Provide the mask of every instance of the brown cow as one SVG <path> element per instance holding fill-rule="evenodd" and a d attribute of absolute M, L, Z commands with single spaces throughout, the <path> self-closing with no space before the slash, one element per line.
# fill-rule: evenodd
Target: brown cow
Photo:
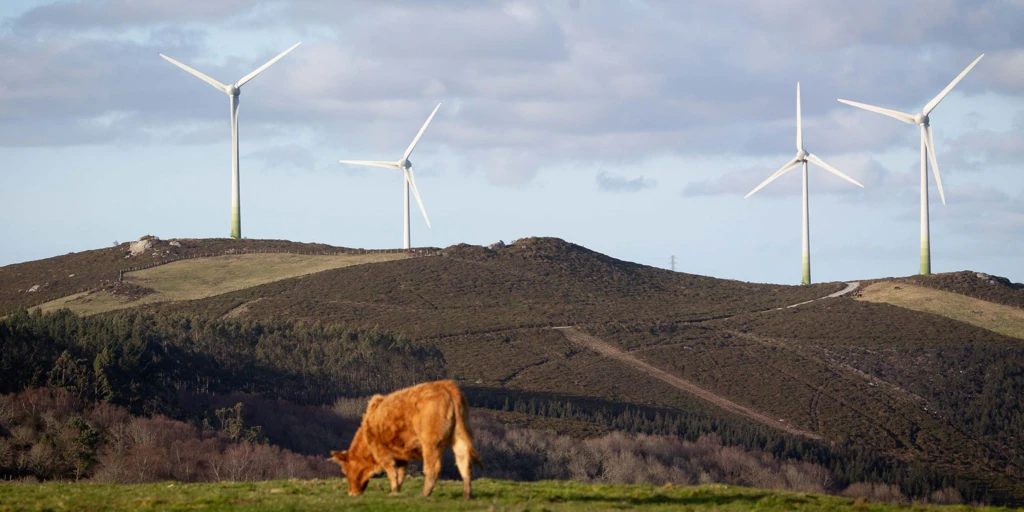
<path fill-rule="evenodd" d="M 348 451 L 331 451 L 333 461 L 339 464 L 349 483 L 349 495 L 355 496 L 363 493 L 371 477 L 383 470 L 387 473 L 392 494 L 398 493 L 405 478 L 406 468 L 410 460 L 423 460 L 424 484 L 422 495 L 429 496 L 440 473 L 442 453 L 449 447 L 453 448 L 457 466 L 464 482 L 464 498 L 471 499 L 471 458 L 480 463 L 479 457 L 472 444 L 472 434 L 468 424 L 468 404 L 454 381 L 427 382 L 397 391 L 386 396 L 374 395 L 370 400 L 360 426 Z"/>

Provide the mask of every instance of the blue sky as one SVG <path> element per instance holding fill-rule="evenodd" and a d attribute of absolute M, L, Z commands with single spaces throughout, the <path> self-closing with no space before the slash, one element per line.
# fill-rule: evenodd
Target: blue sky
<path fill-rule="evenodd" d="M 227 97 L 157 57 L 162 52 L 229 84 L 297 41 L 304 44 L 244 87 L 240 105 L 242 229 L 245 237 L 286 239 L 354 247 L 400 247 L 402 234 L 401 177 L 387 169 L 345 167 L 337 159 L 397 159 L 436 103 L 444 103 L 412 158 L 432 228 L 413 216 L 413 246 L 483 244 L 529 236 L 556 236 L 626 260 L 664 267 L 675 254 L 678 270 L 740 280 L 796 284 L 800 278 L 800 184 L 794 171 L 744 201 L 744 195 L 794 155 L 796 81 L 801 81 L 806 148 L 866 185 L 860 190 L 812 166 L 810 179 L 812 273 L 815 281 L 911 275 L 918 267 L 918 128 L 835 102 L 840 97 L 916 113 L 979 53 L 987 55 L 931 116 L 948 205 L 941 205 L 932 179 L 932 267 L 937 272 L 972 269 L 1024 281 L 1024 21 L 1024 5 L 1018 0 L 990 1 L 924 0 L 851 2 L 828 0 L 686 2 L 662 1 L 337 1 L 273 2 L 242 0 L 15 2 L 0 7 L 0 265 L 97 248 L 151 234 L 161 237 L 227 237 L 230 227 L 230 165 Z"/>

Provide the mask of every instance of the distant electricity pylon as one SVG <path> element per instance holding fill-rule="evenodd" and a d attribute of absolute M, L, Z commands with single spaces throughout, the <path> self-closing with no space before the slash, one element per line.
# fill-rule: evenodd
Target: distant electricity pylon
<path fill-rule="evenodd" d="M 670 266 L 673 273 L 676 269 L 676 258 L 673 254 L 670 258 Z"/>

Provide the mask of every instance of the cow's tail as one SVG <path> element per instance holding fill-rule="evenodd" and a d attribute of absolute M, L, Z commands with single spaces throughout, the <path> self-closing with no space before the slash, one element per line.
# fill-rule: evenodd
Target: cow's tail
<path fill-rule="evenodd" d="M 451 381 L 447 381 L 449 391 L 455 403 L 455 435 L 457 439 L 465 443 L 469 446 L 469 453 L 471 457 L 478 465 L 483 470 L 483 465 L 478 453 L 473 446 L 473 437 L 471 429 L 468 423 L 469 417 L 469 407 L 466 399 L 455 383 Z"/>

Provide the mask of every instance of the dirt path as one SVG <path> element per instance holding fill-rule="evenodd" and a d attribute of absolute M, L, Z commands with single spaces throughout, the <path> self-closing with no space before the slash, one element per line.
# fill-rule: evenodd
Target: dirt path
<path fill-rule="evenodd" d="M 815 439 L 821 439 L 821 436 L 789 426 L 785 422 L 773 419 L 752 409 L 735 403 L 696 385 L 678 376 L 671 374 L 642 361 L 595 337 L 582 332 L 573 327 L 555 327 L 554 329 L 561 331 L 569 341 L 586 347 L 604 356 L 615 359 L 637 370 L 728 411 L 741 415 L 769 426 L 783 430 L 789 433 Z"/>
<path fill-rule="evenodd" d="M 776 311 L 784 309 L 793 308 L 811 303 L 820 300 L 831 298 L 836 298 L 850 293 L 859 288 L 860 284 L 859 282 L 847 282 L 845 288 L 839 291 L 833 293 L 826 296 L 782 307 L 765 311 Z"/>

